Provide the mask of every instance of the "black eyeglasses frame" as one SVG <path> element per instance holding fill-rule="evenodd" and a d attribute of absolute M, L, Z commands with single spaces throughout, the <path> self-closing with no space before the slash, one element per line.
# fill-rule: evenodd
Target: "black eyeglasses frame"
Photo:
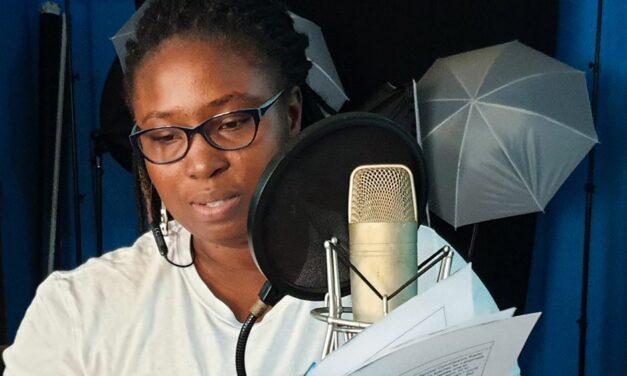
<path fill-rule="evenodd" d="M 193 136 L 199 132 L 207 142 L 213 147 L 219 150 L 228 151 L 240 150 L 249 146 L 253 143 L 256 137 L 261 119 L 265 114 L 278 100 L 284 92 L 283 89 L 276 94 L 258 107 L 241 109 L 226 112 L 214 115 L 204 120 L 199 124 L 192 127 L 188 127 L 176 125 L 172 125 L 146 129 L 141 129 L 137 123 L 135 123 L 129 136 L 129 140 L 132 146 L 138 150 L 143 158 L 154 164 L 163 165 L 178 162 L 186 156 L 191 146 Z M 221 146 L 215 143 L 204 130 L 204 127 L 206 123 L 216 118 L 239 113 L 245 113 L 252 116 L 255 126 L 254 134 L 249 142 L 244 145 L 230 148 Z M 181 156 L 171 161 L 155 161 L 147 157 L 143 152 L 139 138 L 143 134 L 153 131 L 165 129 L 178 129 L 184 132 L 187 138 L 187 147 Z"/>

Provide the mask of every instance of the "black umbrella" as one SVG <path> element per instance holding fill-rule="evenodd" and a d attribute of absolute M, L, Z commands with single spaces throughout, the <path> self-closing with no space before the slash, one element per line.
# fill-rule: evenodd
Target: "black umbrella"
<path fill-rule="evenodd" d="M 105 82 L 101 99 L 99 116 L 100 124 L 100 128 L 94 133 L 95 149 L 96 155 L 100 155 L 105 152 L 110 152 L 113 158 L 125 169 L 130 171 L 132 166 L 132 147 L 128 140 L 133 124 L 133 119 L 127 106 L 124 99 L 123 76 L 122 70 L 118 59 L 115 59 L 110 69 Z"/>

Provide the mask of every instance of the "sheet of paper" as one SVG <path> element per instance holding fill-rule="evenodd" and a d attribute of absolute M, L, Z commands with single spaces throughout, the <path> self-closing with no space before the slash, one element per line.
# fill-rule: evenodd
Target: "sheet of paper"
<path fill-rule="evenodd" d="M 411 340 L 419 336 L 423 336 L 471 320 L 475 315 L 473 305 L 473 273 L 469 264 L 447 279 L 437 284 L 425 292 L 413 298 L 393 311 L 387 316 L 361 333 L 332 353 L 307 375 L 345 375 L 354 371 L 370 360 L 375 359 L 378 355 L 386 353 L 386 349 Z"/>
<path fill-rule="evenodd" d="M 455 249 L 444 239 L 431 228 L 426 226 L 421 225 L 418 230 L 417 263 L 419 265 L 443 247 L 447 245 L 454 251 L 454 255 L 451 269 L 452 273 L 462 268 L 467 264 Z M 418 279 L 418 294 L 422 294 L 436 284 L 438 272 L 439 272 L 439 265 L 430 269 Z"/>
<path fill-rule="evenodd" d="M 361 376 L 390 375 L 417 376 L 476 376 L 507 375 L 511 371 L 522 348 L 530 332 L 540 315 L 538 313 L 502 319 L 502 315 L 496 320 L 489 321 L 478 325 L 462 326 L 429 336 L 417 339 L 398 348 L 394 351 L 363 366 L 351 375 Z"/>
<path fill-rule="evenodd" d="M 507 319 L 512 317 L 515 312 L 515 308 L 511 308 L 486 315 L 479 316 L 472 319 L 456 325 L 453 325 L 444 329 L 439 329 L 436 331 L 432 331 L 425 335 L 424 334 L 407 338 L 406 336 L 404 341 L 396 341 L 384 350 L 379 352 L 376 356 L 369 359 L 368 362 L 373 361 L 401 348 L 423 340 L 428 336 L 433 336 L 449 332 L 454 330 L 473 326 L 477 326 L 494 321 Z"/>

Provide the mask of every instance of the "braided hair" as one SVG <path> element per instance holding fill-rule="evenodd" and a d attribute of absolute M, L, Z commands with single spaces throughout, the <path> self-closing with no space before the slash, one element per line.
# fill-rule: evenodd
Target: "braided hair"
<path fill-rule="evenodd" d="M 322 100 L 304 83 L 312 64 L 304 54 L 309 42 L 306 36 L 295 31 L 293 21 L 284 5 L 273 0 L 152 0 L 138 22 L 135 40 L 129 40 L 126 45 L 127 51 L 125 77 L 125 88 L 127 103 L 131 109 L 136 74 L 143 61 L 152 54 L 156 53 L 163 43 L 174 37 L 181 37 L 205 40 L 227 46 L 234 51 L 252 59 L 256 64 L 275 79 L 279 87 L 300 87 L 303 98 L 302 123 L 304 127 L 322 118 Z M 144 232 L 146 221 L 150 224 L 159 223 L 159 197 L 150 180 L 146 169 L 145 162 L 138 152 L 134 151 L 134 172 L 136 183 L 137 204 L 140 214 L 140 229 Z"/>

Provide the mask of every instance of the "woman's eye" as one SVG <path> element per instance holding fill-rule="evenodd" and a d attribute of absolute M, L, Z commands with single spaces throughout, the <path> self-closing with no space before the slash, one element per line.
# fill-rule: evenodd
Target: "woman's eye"
<path fill-rule="evenodd" d="M 177 132 L 172 130 L 158 130 L 156 131 L 149 132 L 150 141 L 154 142 L 163 143 L 168 143 L 176 141 L 181 138 L 181 132 Z"/>
<path fill-rule="evenodd" d="M 219 129 L 219 130 L 223 131 L 228 130 L 232 130 L 236 129 L 242 125 L 237 121 L 230 121 L 228 122 L 224 122 L 220 124 Z"/>
<path fill-rule="evenodd" d="M 249 115 L 238 115 L 236 116 L 232 116 L 222 119 L 218 127 L 218 131 L 235 131 L 240 129 L 248 124 L 252 121 L 252 117 Z"/>

